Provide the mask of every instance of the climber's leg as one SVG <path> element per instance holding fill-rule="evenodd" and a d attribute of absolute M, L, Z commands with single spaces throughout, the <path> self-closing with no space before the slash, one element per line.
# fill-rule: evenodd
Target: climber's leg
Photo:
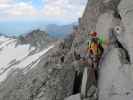
<path fill-rule="evenodd" d="M 87 88 L 88 74 L 88 67 L 85 67 L 84 69 L 82 81 L 81 86 L 81 93 L 80 94 L 81 98 L 86 98 L 87 96 Z"/>

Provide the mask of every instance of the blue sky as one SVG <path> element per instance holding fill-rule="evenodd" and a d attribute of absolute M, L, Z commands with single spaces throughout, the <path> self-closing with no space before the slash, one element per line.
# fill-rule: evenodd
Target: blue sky
<path fill-rule="evenodd" d="M 50 24 L 68 24 L 77 21 L 79 17 L 81 17 L 83 13 L 87 0 L 0 0 L 0 33 L 11 34 L 21 34 L 30 30 L 37 28 L 45 28 L 45 25 Z"/>

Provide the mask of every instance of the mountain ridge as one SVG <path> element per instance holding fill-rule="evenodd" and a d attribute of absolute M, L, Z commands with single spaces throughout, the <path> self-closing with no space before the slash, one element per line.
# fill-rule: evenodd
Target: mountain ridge
<path fill-rule="evenodd" d="M 133 97 L 133 90 L 132 92 L 133 84 L 133 67 L 132 63 L 133 53 L 132 54 L 133 48 L 132 47 L 133 27 L 132 29 L 133 24 L 132 20 L 133 12 L 129 10 L 131 10 L 133 4 L 133 0 L 89 0 L 82 18 L 79 19 L 79 25 L 77 30 L 73 32 L 73 34 L 68 35 L 68 37 L 57 42 L 53 48 L 49 50 L 46 54 L 39 56 L 39 60 L 37 62 L 31 61 L 29 65 L 30 69 L 27 73 L 23 73 L 23 69 L 12 70 L 6 79 L 0 86 L 0 100 L 65 100 L 70 100 L 81 99 L 79 93 L 80 93 L 80 89 L 82 78 L 78 73 L 83 73 L 83 69 L 84 67 L 79 59 L 80 53 L 86 46 L 85 42 L 88 38 L 87 33 L 93 31 L 97 32 L 104 35 L 109 35 L 111 29 L 115 29 L 118 25 L 121 29 L 120 33 L 115 30 L 113 32 L 116 36 L 116 41 L 112 41 L 112 37 L 110 45 L 109 43 L 109 48 L 106 49 L 98 67 L 99 69 L 98 84 L 97 86 L 93 85 L 91 89 L 87 89 L 87 96 L 86 100 L 131 100 Z M 40 55 L 41 51 L 45 51 L 44 47 L 43 49 L 34 53 L 30 55 L 31 59 L 35 55 Z M 77 87 L 77 92 L 74 91 L 74 87 Z M 129 60 L 125 57 L 129 54 Z M 9 63 L 13 64 L 15 60 L 13 60 Z M 78 37 L 76 37 L 77 32 L 79 32 Z M 23 59 L 23 54 L 19 52 Z M 25 67 L 26 63 L 24 65 L 20 67 Z M 24 48 L 24 50 L 27 51 L 27 48 Z M 8 43 L 4 44 L 8 46 Z M 19 61 L 14 63 L 20 63 Z M 127 51 L 127 54 L 124 52 Z M 8 54 L 5 56 L 6 58 Z M 123 47 L 119 46 L 122 45 Z"/>

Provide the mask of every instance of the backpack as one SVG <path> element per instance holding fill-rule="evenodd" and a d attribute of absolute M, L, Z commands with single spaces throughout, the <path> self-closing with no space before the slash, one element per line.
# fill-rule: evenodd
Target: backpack
<path fill-rule="evenodd" d="M 91 40 L 88 42 L 88 51 L 92 54 L 97 56 L 101 56 L 102 52 L 103 52 L 103 48 L 102 47 L 99 43 L 97 38 L 95 38 Z"/>

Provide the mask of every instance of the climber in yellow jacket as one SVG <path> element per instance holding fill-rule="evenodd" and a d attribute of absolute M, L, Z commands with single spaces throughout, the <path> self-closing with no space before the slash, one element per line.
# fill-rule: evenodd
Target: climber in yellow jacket
<path fill-rule="evenodd" d="M 102 41 L 103 43 L 102 38 L 98 38 L 97 36 L 97 32 L 92 32 L 88 34 L 89 36 L 88 42 L 87 45 L 87 50 L 90 54 L 94 54 L 93 55 L 98 57 L 99 55 L 100 57 L 103 49 L 102 48 Z M 101 49 L 102 49 L 102 50 L 101 51 Z"/>
<path fill-rule="evenodd" d="M 83 77 L 82 79 L 81 90 L 80 97 L 81 95 L 81 100 L 84 100 L 84 98 L 87 98 L 87 92 L 89 88 L 90 90 L 91 86 L 93 86 L 97 87 L 98 73 L 98 67 L 97 67 L 100 55 L 100 50 L 102 50 L 98 47 L 100 47 L 99 44 L 97 34 L 97 32 L 92 32 L 88 34 L 88 38 L 86 42 L 87 42 L 86 53 L 84 62 L 85 61 L 86 61 L 86 65 L 84 67 Z"/>
<path fill-rule="evenodd" d="M 97 32 L 92 32 L 88 34 L 89 36 L 88 41 L 89 39 L 87 46 L 87 54 L 89 55 L 87 59 L 90 59 L 91 61 L 90 66 L 94 68 L 95 72 L 95 76 L 97 81 L 98 79 L 98 66 L 99 62 L 104 50 L 104 46 L 106 43 L 105 39 L 103 35 L 99 35 L 99 38 Z"/>

